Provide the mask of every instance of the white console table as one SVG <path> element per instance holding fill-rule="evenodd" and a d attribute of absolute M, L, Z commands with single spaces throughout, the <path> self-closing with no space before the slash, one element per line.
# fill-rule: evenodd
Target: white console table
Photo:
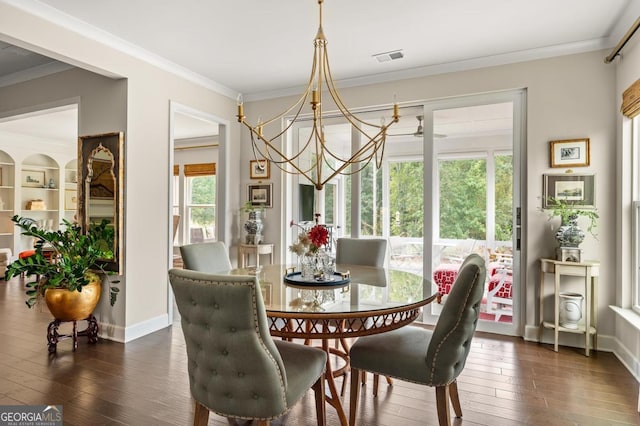
<path fill-rule="evenodd" d="M 238 248 L 239 266 L 240 268 L 244 268 L 248 264 L 249 260 L 249 256 L 252 254 L 256 256 L 256 268 L 259 268 L 260 260 L 260 255 L 264 255 L 268 254 L 269 256 L 270 263 L 273 264 L 273 252 L 274 244 L 260 244 L 256 245 L 246 244 L 240 244 Z"/>
<path fill-rule="evenodd" d="M 558 351 L 559 332 L 580 333 L 585 334 L 585 355 L 590 356 L 590 339 L 593 335 L 593 349 L 597 350 L 597 286 L 599 274 L 599 262 L 595 261 L 572 262 L 541 258 L 540 291 L 539 301 L 540 309 L 539 342 L 541 340 L 543 328 L 550 328 L 554 330 L 554 351 Z M 585 301 L 583 313 L 584 324 L 580 323 L 577 329 L 562 327 L 559 323 L 559 297 L 561 281 L 561 276 L 571 276 L 584 277 Z M 547 274 L 554 274 L 554 322 L 544 321 L 544 298 L 545 276 Z"/>

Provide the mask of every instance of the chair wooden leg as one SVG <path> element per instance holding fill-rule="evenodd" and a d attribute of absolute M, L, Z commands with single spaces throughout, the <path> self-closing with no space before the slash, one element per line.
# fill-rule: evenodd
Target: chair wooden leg
<path fill-rule="evenodd" d="M 313 386 L 315 397 L 317 417 L 317 426 L 326 426 L 326 415 L 325 392 L 325 374 L 322 374 Z"/>
<path fill-rule="evenodd" d="M 256 426 L 268 426 L 270 425 L 270 421 L 268 420 L 256 420 Z"/>
<path fill-rule="evenodd" d="M 359 396 L 361 385 L 360 381 L 365 372 L 358 369 L 351 368 L 351 382 L 350 399 L 349 422 L 349 426 L 355 426 L 356 422 L 356 414 L 358 403 Z"/>
<path fill-rule="evenodd" d="M 449 386 L 449 394 L 452 407 L 457 418 L 462 418 L 462 412 L 460 403 L 459 398 L 457 386 L 457 381 L 453 381 Z"/>
<path fill-rule="evenodd" d="M 439 426 L 450 426 L 451 422 L 450 420 L 449 399 L 449 384 L 444 386 L 436 386 L 436 398 Z"/>
<path fill-rule="evenodd" d="M 377 397 L 379 382 L 379 375 L 374 373 L 373 376 L 373 386 L 372 393 L 374 397 Z"/>
<path fill-rule="evenodd" d="M 204 406 L 197 401 L 195 403 L 194 426 L 205 426 L 208 424 L 209 414 L 209 409 Z"/>

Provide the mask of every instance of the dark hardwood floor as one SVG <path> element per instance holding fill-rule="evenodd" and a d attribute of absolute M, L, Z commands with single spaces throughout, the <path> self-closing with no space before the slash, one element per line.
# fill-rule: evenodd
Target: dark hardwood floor
<path fill-rule="evenodd" d="M 6 283 L 0 280 L 0 405 L 47 404 L 63 404 L 64 425 L 187 425 L 193 422 L 193 406 L 189 392 L 184 339 L 179 325 L 160 331 L 126 344 L 103 340 L 91 346 L 82 338 L 77 351 L 73 352 L 70 340 L 59 343 L 57 354 L 50 357 L 47 351 L 46 328 L 51 319 L 47 310 L 29 310 L 24 303 L 23 285 L 18 279 Z M 555 354 L 551 346 L 525 342 L 521 339 L 478 333 L 464 371 L 458 380 L 464 418 L 453 423 L 461 425 L 640 425 L 640 417 L 637 412 L 638 385 L 631 375 L 612 354 L 600 352 L 587 359 L 581 350 L 563 347 Z M 437 425 L 434 389 L 396 380 L 391 388 L 381 381 L 379 395 L 374 399 L 371 394 L 371 379 L 361 393 L 358 425 L 384 426 Z M 272 423 L 278 425 L 313 425 L 315 420 L 313 397 L 311 393 L 286 416 Z M 228 425 L 236 422 L 211 414 L 209 425 Z M 328 425 L 338 425 L 336 412 L 328 407 Z M 342 401 L 348 406 L 348 390 Z"/>

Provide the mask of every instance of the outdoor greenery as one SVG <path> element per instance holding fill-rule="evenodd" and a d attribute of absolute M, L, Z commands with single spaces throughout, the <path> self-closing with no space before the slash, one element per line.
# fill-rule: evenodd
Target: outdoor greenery
<path fill-rule="evenodd" d="M 486 239 L 487 187 L 486 159 L 457 159 L 439 161 L 440 239 Z M 424 232 L 423 162 L 419 161 L 389 162 L 389 184 L 390 236 L 396 236 L 421 238 Z M 512 178 L 512 155 L 496 155 L 495 160 L 495 240 L 500 241 L 510 241 L 512 234 L 512 199 L 513 195 Z M 382 228 L 382 172 L 369 164 L 361 173 L 361 235 L 380 235 Z M 351 176 L 346 181 L 346 233 L 350 231 Z"/>
<path fill-rule="evenodd" d="M 390 195 L 389 206 L 390 214 L 390 236 L 413 237 L 423 237 L 424 200 L 423 193 L 424 188 L 423 181 L 423 162 L 414 161 L 416 162 L 396 162 L 390 163 L 389 172 L 390 176 L 389 189 Z"/>
<path fill-rule="evenodd" d="M 213 174 L 209 176 L 205 176 L 189 177 L 187 181 L 190 188 L 190 203 L 192 206 L 203 205 L 207 207 L 191 207 L 191 220 L 192 224 L 196 224 L 202 227 L 211 226 L 215 221 L 215 207 L 209 207 L 215 205 L 216 199 L 216 178 Z"/>
<path fill-rule="evenodd" d="M 487 194 L 486 159 L 456 159 L 439 161 L 440 221 L 440 238 L 449 239 L 469 239 L 486 240 L 486 202 Z M 496 199 L 495 212 L 495 220 L 496 226 L 495 241 L 510 241 L 512 236 L 512 199 L 513 195 L 512 180 L 512 155 L 495 156 L 495 195 Z"/>

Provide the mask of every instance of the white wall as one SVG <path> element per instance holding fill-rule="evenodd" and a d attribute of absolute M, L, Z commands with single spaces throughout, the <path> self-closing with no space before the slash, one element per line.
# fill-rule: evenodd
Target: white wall
<path fill-rule="evenodd" d="M 341 90 L 342 100 L 351 108 L 390 103 L 395 93 L 399 102 L 419 102 L 457 96 L 523 88 L 527 88 L 527 146 L 524 152 L 526 163 L 523 179 L 525 238 L 523 256 L 522 284 L 525 294 L 525 322 L 528 334 L 534 339 L 537 330 L 538 284 L 541 257 L 555 257 L 555 242 L 546 214 L 540 212 L 543 173 L 561 173 L 565 170 L 550 169 L 549 141 L 554 140 L 587 137 L 591 140 L 591 167 L 575 169 L 576 172 L 595 173 L 597 177 L 596 199 L 600 216 L 598 232 L 600 236 L 598 242 L 589 237 L 582 246 L 586 258 L 599 259 L 602 263 L 602 277 L 612 277 L 615 270 L 615 193 L 609 189 L 616 185 L 613 172 L 615 165 L 615 66 L 603 64 L 604 51 L 587 53 L 454 73 Z M 277 168 L 272 168 L 272 179 L 275 189 L 274 210 L 270 211 L 266 224 L 266 240 L 278 242 L 289 220 L 279 210 L 281 203 L 281 174 Z M 613 316 L 607 306 L 616 300 L 611 280 L 603 279 L 599 291 L 599 334 L 606 337 L 614 334 Z M 245 106 L 245 115 L 250 119 L 271 117 L 293 102 L 293 97 L 256 102 Z M 248 164 L 250 150 L 243 150 L 240 165 Z M 579 341 L 571 336 L 562 336 L 568 344 L 580 345 Z M 249 146 L 248 133 L 243 130 L 242 145 Z M 242 173 L 243 182 L 248 184 L 248 176 Z M 279 247 L 278 258 L 286 247 Z M 552 336 L 545 334 L 545 341 Z"/>
<path fill-rule="evenodd" d="M 171 171 L 169 167 L 169 100 L 225 119 L 234 124 L 235 99 L 224 96 L 67 30 L 4 3 L 0 3 L 0 39 L 4 40 L 109 76 L 119 76 L 127 79 L 116 80 L 126 87 L 126 101 L 117 111 L 99 116 L 87 117 L 80 113 L 80 133 L 85 135 L 87 125 L 93 129 L 102 126 L 104 131 L 125 130 L 125 268 L 124 303 L 118 304 L 124 312 L 113 311 L 114 326 L 105 329 L 115 339 L 127 341 L 168 325 L 168 284 L 167 277 L 170 221 L 168 188 Z M 21 104 L 30 105 L 45 102 L 44 98 L 58 99 L 63 96 L 55 85 L 40 89 L 40 99 L 33 98 L 29 104 L 18 92 L 8 100 L 1 96 L 0 110 L 16 109 Z M 225 215 L 231 215 L 239 204 L 238 191 L 227 191 L 229 199 Z M 221 172 L 227 170 L 226 185 L 239 180 L 238 169 L 221 163 Z M 227 153 L 233 165 L 239 163 L 239 147 L 229 142 Z M 92 99 L 88 93 L 87 109 L 99 109 L 99 102 L 110 102 L 109 93 L 102 99 Z M 230 141 L 238 140 L 239 126 L 230 126 Z M 126 126 L 122 129 L 120 115 L 126 118 Z M 225 229 L 225 239 L 230 239 L 231 229 Z M 37 79 L 28 85 L 38 84 Z"/>

